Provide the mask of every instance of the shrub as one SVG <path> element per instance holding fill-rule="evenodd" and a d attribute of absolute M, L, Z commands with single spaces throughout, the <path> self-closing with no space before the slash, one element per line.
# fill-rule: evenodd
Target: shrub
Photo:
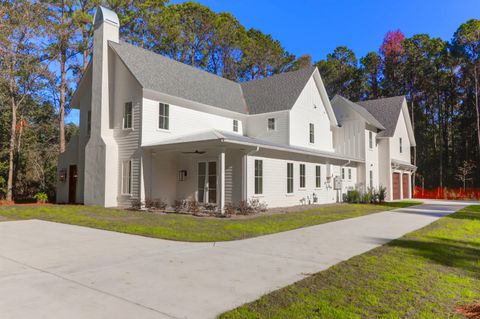
<path fill-rule="evenodd" d="M 265 212 L 267 209 L 267 204 L 264 202 L 260 202 L 260 200 L 256 198 L 252 198 L 251 200 L 250 198 L 249 205 L 251 209 L 252 209 L 254 213 L 259 212 Z"/>
<path fill-rule="evenodd" d="M 142 206 L 142 203 L 140 199 L 136 198 L 132 198 L 130 201 L 130 208 L 133 210 L 140 210 Z"/>
<path fill-rule="evenodd" d="M 187 207 L 187 201 L 185 200 L 175 200 L 174 204 L 174 208 L 175 212 L 180 213 L 184 212 Z"/>
<path fill-rule="evenodd" d="M 378 202 L 381 203 L 385 202 L 386 196 L 386 187 L 382 186 L 380 186 L 378 190 Z"/>
<path fill-rule="evenodd" d="M 188 211 L 189 212 L 194 214 L 199 212 L 201 207 L 198 201 L 194 200 L 192 200 L 187 203 Z"/>
<path fill-rule="evenodd" d="M 248 201 L 243 200 L 241 202 L 240 200 L 237 210 L 238 210 L 238 214 L 244 215 L 248 215 L 253 213 L 254 212 L 251 206 Z"/>
<path fill-rule="evenodd" d="M 47 193 L 43 192 L 37 192 L 34 196 L 34 197 L 37 201 L 39 203 L 46 203 L 48 201 L 48 197 Z"/>
<path fill-rule="evenodd" d="M 361 199 L 360 196 L 360 192 L 357 190 L 350 190 L 348 191 L 347 192 L 346 196 L 343 200 L 349 203 L 359 203 Z"/>
<path fill-rule="evenodd" d="M 227 216 L 231 216 L 236 214 L 237 212 L 237 208 L 231 203 L 226 203 L 225 207 L 224 208 L 224 214 Z"/>

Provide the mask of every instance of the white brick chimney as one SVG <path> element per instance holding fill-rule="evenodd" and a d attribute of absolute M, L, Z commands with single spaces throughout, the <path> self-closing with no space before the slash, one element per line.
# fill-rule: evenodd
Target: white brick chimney
<path fill-rule="evenodd" d="M 84 204 L 89 205 L 99 205 L 109 207 L 117 206 L 119 164 L 118 163 L 118 147 L 113 135 L 113 94 L 111 90 L 114 85 L 109 82 L 113 81 L 113 61 L 109 61 L 109 51 L 108 41 L 119 42 L 119 18 L 112 10 L 99 6 L 95 14 L 94 24 L 92 67 L 91 126 L 91 134 L 85 150 L 85 165 Z"/>

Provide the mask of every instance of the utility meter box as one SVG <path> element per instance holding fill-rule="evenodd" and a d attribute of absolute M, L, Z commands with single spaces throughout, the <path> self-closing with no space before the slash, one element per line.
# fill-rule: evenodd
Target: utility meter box
<path fill-rule="evenodd" d="M 334 190 L 341 190 L 342 188 L 342 179 L 338 176 L 337 175 L 334 179 Z"/>

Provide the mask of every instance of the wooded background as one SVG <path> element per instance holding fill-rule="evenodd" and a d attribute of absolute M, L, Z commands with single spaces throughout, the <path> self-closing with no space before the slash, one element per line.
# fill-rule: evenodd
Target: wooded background
<path fill-rule="evenodd" d="M 315 61 L 307 54 L 297 57 L 287 51 L 277 39 L 256 29 L 247 29 L 232 15 L 226 12 L 216 13 L 201 4 L 190 2 L 168 5 L 164 0 L 58 1 L 0 1 L 0 198 L 15 199 L 31 198 L 36 192 L 45 191 L 52 200 L 55 195 L 57 155 L 65 150 L 66 141 L 79 130 L 74 124 L 64 125 L 65 114 L 69 111 L 68 102 L 90 58 L 92 43 L 92 21 L 95 7 L 102 3 L 119 14 L 121 29 L 121 38 L 125 41 L 235 81 L 247 81 L 297 69 L 313 63 L 318 66 L 330 97 L 340 94 L 354 101 L 399 95 L 406 95 L 415 131 L 417 146 L 413 153 L 413 160 L 418 167 L 416 182 L 428 188 L 439 187 L 461 187 L 463 182 L 458 176 L 459 167 L 466 161 L 480 162 L 480 111 L 478 102 L 480 63 L 480 20 L 472 19 L 459 26 L 449 42 L 420 33 L 406 39 L 400 30 L 388 31 L 380 47 L 359 58 L 348 47 L 339 46 L 325 60 Z M 480 165 L 474 165 L 466 186 L 480 186 Z"/>

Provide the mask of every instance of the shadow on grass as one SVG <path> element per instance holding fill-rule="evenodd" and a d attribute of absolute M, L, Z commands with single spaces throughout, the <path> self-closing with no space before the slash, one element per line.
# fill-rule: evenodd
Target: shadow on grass
<path fill-rule="evenodd" d="M 480 278 L 480 249 L 480 245 L 475 242 L 462 241 L 450 239 L 436 238 L 435 239 L 423 241 L 406 239 L 398 239 L 391 242 L 388 245 L 392 247 L 398 247 L 407 249 L 415 255 L 420 256 L 443 266 L 452 267 L 471 272 L 473 276 Z"/>
<path fill-rule="evenodd" d="M 448 215 L 449 218 L 466 220 L 479 221 L 480 221 L 480 211 L 472 211 L 465 209 L 467 210 L 459 211 L 456 213 L 449 216 Z"/>

